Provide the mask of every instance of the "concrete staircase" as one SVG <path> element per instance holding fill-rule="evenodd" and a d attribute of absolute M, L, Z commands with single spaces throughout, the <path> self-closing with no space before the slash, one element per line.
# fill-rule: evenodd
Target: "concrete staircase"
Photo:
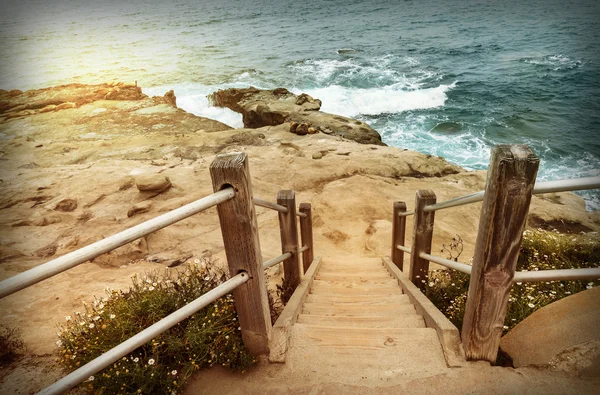
<path fill-rule="evenodd" d="M 414 306 L 382 264 L 381 259 L 362 258 L 342 261 L 324 258 L 293 329 L 290 344 L 290 353 L 312 358 L 315 364 L 324 363 L 328 369 L 338 367 L 345 370 L 350 364 L 364 376 L 375 376 L 390 377 L 398 374 L 414 376 L 429 375 L 447 367 L 443 352 L 435 329 L 426 327 L 423 317 L 417 313 Z"/>

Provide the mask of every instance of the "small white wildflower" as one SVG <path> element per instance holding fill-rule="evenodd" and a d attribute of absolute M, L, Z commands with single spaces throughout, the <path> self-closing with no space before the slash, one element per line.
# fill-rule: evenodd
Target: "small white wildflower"
<path fill-rule="evenodd" d="M 136 363 L 139 362 L 139 358 L 137 357 L 132 360 Z"/>
<path fill-rule="evenodd" d="M 110 314 L 109 318 L 110 316 L 110 319 L 112 319 L 116 318 L 116 315 L 114 314 Z"/>
<path fill-rule="evenodd" d="M 149 291 L 153 291 L 155 289 L 154 286 L 150 286 L 148 289 Z"/>
<path fill-rule="evenodd" d="M 532 303 L 530 303 L 527 305 L 531 308 L 534 308 L 536 306 Z"/>
<path fill-rule="evenodd" d="M 152 284 L 155 288 L 157 285 L 157 283 L 155 282 Z"/>
<path fill-rule="evenodd" d="M 200 262 L 200 260 L 199 259 L 195 259 L 194 262 L 195 264 L 199 264 Z"/>
<path fill-rule="evenodd" d="M 61 347 L 63 343 L 61 340 L 57 340 L 59 341 L 56 341 L 57 346 L 60 347 Z"/>
<path fill-rule="evenodd" d="M 435 285 L 434 282 L 429 282 L 428 286 L 429 284 L 429 287 L 433 287 Z"/>
<path fill-rule="evenodd" d="M 567 295 L 570 295 L 572 293 L 569 291 L 565 291 L 566 296 Z"/>
<path fill-rule="evenodd" d="M 153 365 L 155 364 L 155 360 L 153 359 L 149 359 L 148 361 L 148 365 Z"/>
<path fill-rule="evenodd" d="M 95 377 L 94 376 L 90 376 L 88 379 L 88 381 L 94 381 Z"/>
<path fill-rule="evenodd" d="M 90 323 L 89 326 L 90 329 L 94 328 L 95 325 L 92 323 Z"/>
<path fill-rule="evenodd" d="M 67 321 L 71 321 L 72 319 L 73 318 L 69 315 L 65 317 L 66 322 Z"/>
<path fill-rule="evenodd" d="M 503 328 L 503 329 L 507 330 L 505 329 L 508 329 L 508 326 L 504 325 Z"/>
<path fill-rule="evenodd" d="M 92 318 L 94 319 L 92 320 L 96 321 L 100 319 L 100 316 L 96 316 Z"/>
<path fill-rule="evenodd" d="M 593 283 L 589 283 L 591 284 L 586 285 L 586 289 L 592 289 L 593 287 Z"/>
<path fill-rule="evenodd" d="M 176 374 L 177 376 L 177 370 L 173 370 L 172 372 L 171 370 L 171 375 L 175 376 Z"/>
<path fill-rule="evenodd" d="M 224 338 L 229 339 L 229 336 L 228 335 Z"/>

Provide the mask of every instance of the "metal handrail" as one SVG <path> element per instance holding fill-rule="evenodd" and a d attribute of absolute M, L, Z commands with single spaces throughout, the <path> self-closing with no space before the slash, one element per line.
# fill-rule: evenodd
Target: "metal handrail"
<path fill-rule="evenodd" d="M 61 394 L 81 383 L 87 380 L 92 376 L 133 351 L 139 347 L 195 313 L 204 307 L 230 292 L 242 284 L 248 281 L 249 277 L 247 273 L 241 272 L 235 276 L 198 298 L 147 328 L 71 373 L 38 393 L 38 395 L 48 395 Z"/>
<path fill-rule="evenodd" d="M 521 271 L 515 272 L 512 282 L 533 282 L 550 281 L 573 280 L 583 280 L 596 279 L 600 278 L 600 268 L 580 268 L 578 269 L 561 269 L 534 271 Z M 464 263 L 458 262 L 424 253 L 420 253 L 419 257 L 441 265 L 470 275 L 472 270 L 472 266 Z M 410 249 L 402 246 L 398 245 L 397 248 L 406 252 L 410 253 Z"/>
<path fill-rule="evenodd" d="M 286 260 L 286 259 L 291 258 L 293 254 L 290 252 L 286 252 L 286 253 L 266 261 L 263 264 L 263 268 L 266 269 Z"/>
<path fill-rule="evenodd" d="M 424 253 L 420 253 L 419 256 L 420 257 L 427 260 L 441 265 L 470 275 L 471 274 L 472 266 L 459 262 L 454 261 L 440 257 Z"/>
<path fill-rule="evenodd" d="M 266 200 L 254 197 L 253 200 L 254 204 L 265 208 L 269 208 L 282 213 L 287 214 L 288 212 L 288 208 L 284 206 L 274 203 L 270 202 Z"/>
<path fill-rule="evenodd" d="M 303 246 L 298 249 L 298 254 L 299 254 L 309 249 L 309 246 L 307 245 L 305 245 Z"/>
<path fill-rule="evenodd" d="M 596 189 L 600 188 L 600 176 L 589 177 L 574 179 L 548 181 L 540 182 L 536 182 L 533 189 L 533 194 L 543 194 L 548 193 L 570 191 Z M 484 197 L 484 191 L 480 191 L 475 193 L 459 197 L 442 202 L 427 206 L 424 209 L 425 212 L 429 212 L 451 207 L 455 207 L 480 201 L 482 201 Z M 409 215 L 415 212 L 407 212 L 403 215 Z"/>
<path fill-rule="evenodd" d="M 254 197 L 253 200 L 254 204 L 265 208 L 269 208 L 282 213 L 287 214 L 288 212 L 288 208 L 282 205 L 270 202 L 266 200 Z M 304 213 L 298 212 L 296 212 L 296 215 L 303 218 L 305 218 L 308 216 Z"/>
<path fill-rule="evenodd" d="M 406 253 L 410 254 L 412 253 L 412 249 L 401 245 L 397 245 L 396 248 Z"/>
<path fill-rule="evenodd" d="M 164 214 L 142 223 L 92 244 L 31 269 L 0 282 L 0 299 L 13 293 L 37 283 L 96 257 L 163 228 L 233 198 L 235 194 L 234 188 L 227 188 Z"/>
<path fill-rule="evenodd" d="M 600 268 L 580 268 L 578 269 L 559 269 L 551 270 L 529 271 L 522 271 L 516 272 L 511 282 L 530 282 L 549 281 L 572 280 L 579 280 L 600 279 Z"/>

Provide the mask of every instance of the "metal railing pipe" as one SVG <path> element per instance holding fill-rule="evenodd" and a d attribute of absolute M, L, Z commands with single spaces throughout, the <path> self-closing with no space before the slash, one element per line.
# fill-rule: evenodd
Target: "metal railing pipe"
<path fill-rule="evenodd" d="M 537 182 L 534 184 L 533 194 L 540 194 L 560 192 L 581 190 L 600 189 L 600 176 L 593 177 L 589 177 L 573 179 L 560 180 Z M 459 197 L 425 207 L 424 211 L 429 212 L 446 208 L 455 207 L 475 202 L 482 201 L 484 196 L 484 191 L 480 191 L 475 193 Z M 408 215 L 408 211 L 405 215 Z"/>
<path fill-rule="evenodd" d="M 299 254 L 309 249 L 310 248 L 306 245 L 301 247 L 298 249 L 298 254 Z"/>
<path fill-rule="evenodd" d="M 483 200 L 484 196 L 484 191 L 480 191 L 475 193 L 463 196 L 448 200 L 449 201 L 442 202 L 427 206 L 424 209 L 425 212 L 429 212 L 451 207 L 454 207 L 481 201 Z"/>
<path fill-rule="evenodd" d="M 235 196 L 234 188 L 227 188 L 220 191 L 135 226 L 53 260 L 0 282 L 0 299 L 4 297 L 69 269 L 96 257 L 156 231 L 230 199 Z"/>
<path fill-rule="evenodd" d="M 460 262 L 456 262 L 448 259 L 431 255 L 429 254 L 421 253 L 418 255 L 422 258 L 443 266 L 459 271 L 466 274 L 471 274 L 472 266 Z"/>
<path fill-rule="evenodd" d="M 589 177 L 573 179 L 536 182 L 533 190 L 533 194 L 540 194 L 558 192 L 581 190 L 600 189 L 600 176 L 596 176 L 594 177 Z"/>
<path fill-rule="evenodd" d="M 406 253 L 411 254 L 412 252 L 411 248 L 407 248 L 407 247 L 401 245 L 397 245 L 396 248 Z"/>
<path fill-rule="evenodd" d="M 298 217 L 305 218 L 308 216 L 304 213 L 297 211 L 296 214 Z"/>
<path fill-rule="evenodd" d="M 565 269 L 551 270 L 529 271 L 522 271 L 516 272 L 512 280 L 514 283 L 519 282 L 531 282 L 550 281 L 573 280 L 581 280 L 600 279 L 600 268 L 581 268 L 579 269 Z"/>
<path fill-rule="evenodd" d="M 289 210 L 287 208 L 281 205 L 274 203 L 270 202 L 266 200 L 254 197 L 253 200 L 254 204 L 265 208 L 269 208 L 282 213 L 286 214 Z"/>
<path fill-rule="evenodd" d="M 242 272 L 223 283 L 205 294 L 142 331 L 56 382 L 38 393 L 38 395 L 48 395 L 61 394 L 81 383 L 87 380 L 92 376 L 133 351 L 139 347 L 185 319 L 222 296 L 230 292 L 240 285 L 248 281 L 249 277 L 247 273 Z"/>
<path fill-rule="evenodd" d="M 286 259 L 291 258 L 293 254 L 291 252 L 287 252 L 279 256 L 266 261 L 263 264 L 264 269 L 270 268 L 271 267 L 286 260 Z"/>
<path fill-rule="evenodd" d="M 414 215 L 414 210 L 410 210 L 412 211 L 399 212 L 398 215 L 400 217 L 404 217 Z"/>

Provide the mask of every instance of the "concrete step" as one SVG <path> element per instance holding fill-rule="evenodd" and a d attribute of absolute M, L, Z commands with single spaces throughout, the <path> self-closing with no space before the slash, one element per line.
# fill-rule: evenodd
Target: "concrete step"
<path fill-rule="evenodd" d="M 343 371 L 351 363 L 354 369 L 360 369 L 361 374 L 390 375 L 427 371 L 431 372 L 445 369 L 447 365 L 436 332 L 433 328 L 362 328 L 315 326 L 298 323 L 294 327 L 294 340 L 291 347 L 297 348 L 304 355 L 322 355 L 327 357 L 327 367 L 339 368 Z"/>
<path fill-rule="evenodd" d="M 329 303 L 305 303 L 302 312 L 304 314 L 311 314 L 332 316 L 336 315 L 355 316 L 393 316 L 405 314 L 417 314 L 414 305 L 410 304 L 389 304 L 367 305 L 333 305 Z"/>
<path fill-rule="evenodd" d="M 392 295 L 374 295 L 356 294 L 350 295 L 338 294 L 340 295 L 325 294 L 320 292 L 316 294 L 309 294 L 304 302 L 312 302 L 331 303 L 332 305 L 357 304 L 369 305 L 374 304 L 407 304 L 411 302 L 408 296 L 399 292 L 399 293 Z"/>
<path fill-rule="evenodd" d="M 408 314 L 393 316 L 333 316 L 306 314 L 299 314 L 297 322 L 302 324 L 314 326 L 340 327 L 361 328 L 425 328 L 425 324 L 422 315 L 413 314 Z"/>

